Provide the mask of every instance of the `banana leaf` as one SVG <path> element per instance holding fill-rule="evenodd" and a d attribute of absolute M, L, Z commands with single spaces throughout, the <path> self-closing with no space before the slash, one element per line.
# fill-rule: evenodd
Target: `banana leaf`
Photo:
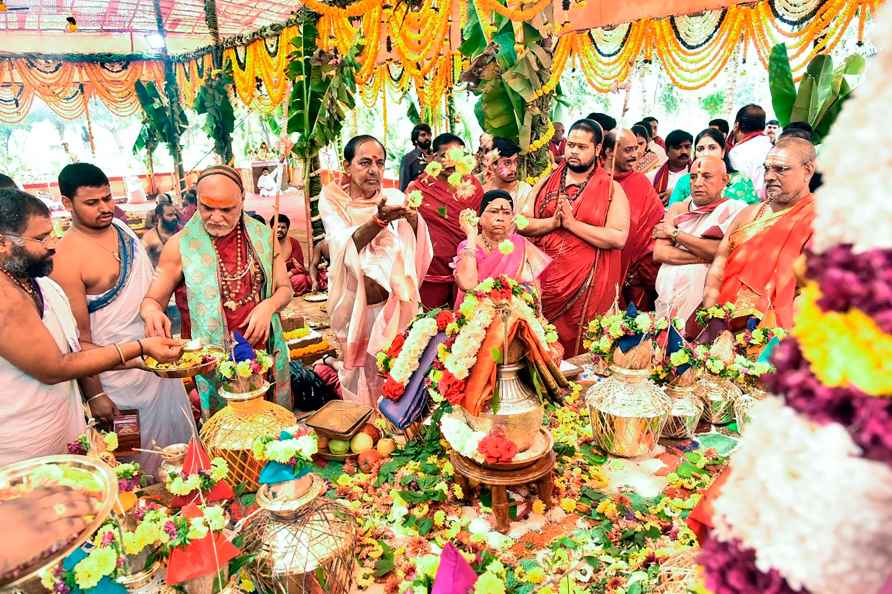
<path fill-rule="evenodd" d="M 807 68 L 807 72 L 815 81 L 814 91 L 816 94 L 816 99 L 813 103 L 813 107 L 814 111 L 809 111 L 809 122 L 816 121 L 822 107 L 832 102 L 834 72 L 833 71 L 833 62 L 831 56 L 827 55 L 817 55 L 809 64 Z"/>
<path fill-rule="evenodd" d="M 316 23 L 319 16 L 307 10 L 301 10 L 296 26 L 298 33 L 291 41 L 293 49 L 289 55 L 286 73 L 293 85 L 289 101 L 288 133 L 297 133 L 297 139 L 291 151 L 303 161 L 305 176 L 305 191 L 312 224 L 313 241 L 318 242 L 325 236 L 318 210 L 318 202 L 321 185 L 319 174 L 319 152 L 326 146 L 338 139 L 349 111 L 355 107 L 356 47 L 351 48 L 346 56 L 341 56 L 317 50 L 316 43 L 318 32 Z"/>
<path fill-rule="evenodd" d="M 781 43 L 772 48 L 769 59 L 769 84 L 773 110 L 781 126 L 785 126 L 790 123 L 792 110 L 797 97 L 797 93 L 790 65 L 786 46 Z"/>
<path fill-rule="evenodd" d="M 463 40 L 459 48 L 461 54 L 468 57 L 473 57 L 478 55 L 485 50 L 488 44 L 476 11 L 476 6 L 474 2 L 467 2 L 467 19 L 462 35 Z"/>
<path fill-rule="evenodd" d="M 817 82 L 810 74 L 806 74 L 802 78 L 790 117 L 791 122 L 801 121 L 802 122 L 809 122 L 810 115 L 818 113 L 817 104 L 818 96 L 816 88 Z"/>
<path fill-rule="evenodd" d="M 208 136 L 214 143 L 214 150 L 220 157 L 224 163 L 229 163 L 233 160 L 232 137 L 235 125 L 235 116 L 227 87 L 233 83 L 228 74 L 224 73 L 218 76 L 211 76 L 201 88 L 196 96 L 193 106 L 197 113 L 206 115 L 204 129 Z"/>
<path fill-rule="evenodd" d="M 813 124 L 813 143 L 820 144 L 829 132 L 831 127 L 841 112 L 844 104 L 852 95 L 853 91 L 846 80 L 842 79 L 839 90 L 839 94 L 835 100 L 829 103 L 821 114 L 819 119 Z"/>

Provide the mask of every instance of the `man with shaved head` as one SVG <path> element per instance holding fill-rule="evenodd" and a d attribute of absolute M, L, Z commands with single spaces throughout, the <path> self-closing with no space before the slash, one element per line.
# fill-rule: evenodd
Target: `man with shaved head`
<path fill-rule="evenodd" d="M 606 134 L 602 149 L 602 158 L 605 169 L 612 172 L 614 180 L 619 183 L 625 192 L 629 205 L 630 222 L 628 238 L 622 252 L 622 266 L 624 281 L 621 295 L 624 308 L 629 303 L 634 303 L 640 310 L 653 311 L 656 296 L 655 283 L 659 266 L 653 259 L 654 240 L 652 236 L 653 230 L 663 217 L 664 209 L 656 191 L 646 176 L 637 170 L 639 152 L 636 135 L 630 129 L 618 129 Z"/>
<path fill-rule="evenodd" d="M 704 306 L 734 302 L 737 316 L 756 315 L 766 324 L 775 324 L 788 329 L 792 327 L 797 284 L 793 264 L 803 252 L 812 236 L 812 226 L 815 215 L 814 199 L 809 189 L 809 183 L 815 171 L 816 161 L 815 147 L 808 141 L 798 138 L 781 138 L 767 156 L 764 165 L 766 202 L 746 207 L 734 220 L 721 243 L 708 275 Z"/>
<path fill-rule="evenodd" d="M 172 326 L 164 311 L 172 294 L 176 293 L 177 306 L 182 316 L 182 337 L 201 339 L 203 343 L 230 348 L 235 331 L 241 333 L 249 343 L 273 354 L 276 384 L 275 401 L 288 409 L 292 408 L 287 350 L 278 313 L 290 302 L 293 292 L 281 250 L 274 250 L 273 230 L 244 214 L 244 189 L 239 172 L 227 166 L 213 166 L 200 173 L 196 187 L 198 216 L 193 216 L 182 230 L 168 240 L 161 253 L 155 279 L 140 309 L 147 336 L 168 336 Z M 202 415 L 208 415 L 224 404 L 216 398 L 215 378 L 198 376 L 195 381 L 201 397 Z"/>
<path fill-rule="evenodd" d="M 716 156 L 704 156 L 695 161 L 691 168 L 691 196 L 671 206 L 662 222 L 653 229 L 654 242 L 653 259 L 661 264 L 656 281 L 657 296 L 655 311 L 658 316 L 678 318 L 686 320 L 693 314 L 703 301 L 704 287 L 709 268 L 719 248 L 721 241 L 734 218 L 747 204 L 741 201 L 729 199 L 723 195 L 728 181 L 728 174 L 723 160 Z"/>

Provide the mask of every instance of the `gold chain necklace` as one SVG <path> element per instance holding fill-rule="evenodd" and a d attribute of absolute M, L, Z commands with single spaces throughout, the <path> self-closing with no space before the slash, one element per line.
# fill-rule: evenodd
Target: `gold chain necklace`
<path fill-rule="evenodd" d="M 236 243 L 236 263 L 235 272 L 231 274 L 227 271 L 215 241 L 211 242 L 217 257 L 221 288 L 221 296 L 224 301 L 223 306 L 230 311 L 234 311 L 240 307 L 254 300 L 259 302 L 260 290 L 262 283 L 262 274 L 256 266 L 245 248 L 246 256 L 243 267 L 242 253 L 245 246 L 243 232 L 239 228 Z M 242 287 L 244 277 L 253 270 L 253 274 L 249 278 L 249 290 L 241 299 L 235 299 Z"/>
<path fill-rule="evenodd" d="M 37 308 L 38 312 L 42 317 L 44 305 L 42 295 L 33 279 L 29 278 L 27 283 L 11 273 L 4 268 L 0 268 L 0 269 L 12 282 L 29 296 Z"/>

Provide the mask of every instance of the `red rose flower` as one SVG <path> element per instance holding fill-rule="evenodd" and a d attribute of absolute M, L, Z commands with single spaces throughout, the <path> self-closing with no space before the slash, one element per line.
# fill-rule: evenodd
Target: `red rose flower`
<path fill-rule="evenodd" d="M 395 358 L 399 353 L 405 341 L 405 336 L 402 334 L 398 334 L 394 339 L 391 345 L 387 351 L 387 356 L 391 358 Z"/>
<path fill-rule="evenodd" d="M 438 331 L 441 332 L 445 331 L 447 325 L 453 322 L 453 315 L 451 311 L 445 310 L 437 314 L 436 319 Z"/>
<path fill-rule="evenodd" d="M 494 288 L 490 293 L 490 297 L 495 300 L 510 300 L 512 295 L 512 291 L 510 287 L 506 285 L 502 285 L 502 286 Z"/>
<path fill-rule="evenodd" d="M 403 394 L 406 387 L 396 381 L 392 377 L 388 376 L 382 387 L 382 392 L 385 397 L 392 400 L 398 400 Z"/>
<path fill-rule="evenodd" d="M 444 370 L 442 377 L 438 385 L 440 393 L 446 400 L 452 404 L 458 404 L 464 399 L 465 382 L 456 378 L 448 371 Z"/>
<path fill-rule="evenodd" d="M 479 442 L 478 451 L 484 455 L 487 463 L 506 463 L 511 462 L 518 450 L 516 444 L 504 436 L 504 431 L 499 427 L 497 427 Z"/>

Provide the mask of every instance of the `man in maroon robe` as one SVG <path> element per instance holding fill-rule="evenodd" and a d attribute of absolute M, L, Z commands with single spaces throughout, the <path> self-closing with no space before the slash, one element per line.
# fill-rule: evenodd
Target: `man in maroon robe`
<path fill-rule="evenodd" d="M 613 178 L 622 186 L 629 203 L 630 222 L 628 238 L 622 252 L 622 266 L 624 281 L 621 297 L 621 305 L 625 308 L 628 303 L 634 303 L 640 311 L 653 311 L 656 295 L 655 284 L 659 266 L 653 259 L 653 229 L 664 217 L 664 209 L 657 193 L 645 175 L 636 171 L 638 156 L 637 138 L 629 129 L 607 133 L 603 148 L 603 163 L 606 170 L 613 172 Z"/>
<path fill-rule="evenodd" d="M 552 263 L 541 276 L 543 313 L 556 327 L 566 357 L 574 356 L 581 351 L 583 327 L 592 319 L 608 310 L 617 298 L 622 280 L 622 250 L 627 240 L 629 225 L 629 205 L 624 191 L 598 164 L 598 157 L 603 139 L 603 131 L 596 122 L 584 119 L 573 124 L 568 133 L 564 163 L 532 191 L 535 197 L 533 215 L 523 233 L 534 238 L 534 242 L 552 259 Z"/>
<path fill-rule="evenodd" d="M 284 259 L 287 270 L 295 296 L 304 295 L 312 290 L 312 279 L 305 265 L 302 249 L 299 242 L 296 238 L 289 236 L 290 220 L 285 214 L 279 214 L 276 229 L 276 237 L 279 243 L 279 251 Z M 269 223 L 272 228 L 276 222 L 272 218 Z"/>
<path fill-rule="evenodd" d="M 466 147 L 460 137 L 445 132 L 436 137 L 433 142 L 434 160 L 444 165 L 436 178 L 424 172 L 407 187 L 407 195 L 417 190 L 422 193 L 422 203 L 418 210 L 427 224 L 433 247 L 433 259 L 420 289 L 421 299 L 425 309 L 444 307 L 451 308 L 455 301 L 456 291 L 453 271 L 450 266 L 456 254 L 458 244 L 467 237 L 459 223 L 459 213 L 465 209 L 478 210 L 483 194 L 483 187 L 473 175 L 464 176 L 460 188 L 452 187 L 447 180 L 455 171 L 455 167 L 448 162 L 447 153 L 452 149 Z"/>

